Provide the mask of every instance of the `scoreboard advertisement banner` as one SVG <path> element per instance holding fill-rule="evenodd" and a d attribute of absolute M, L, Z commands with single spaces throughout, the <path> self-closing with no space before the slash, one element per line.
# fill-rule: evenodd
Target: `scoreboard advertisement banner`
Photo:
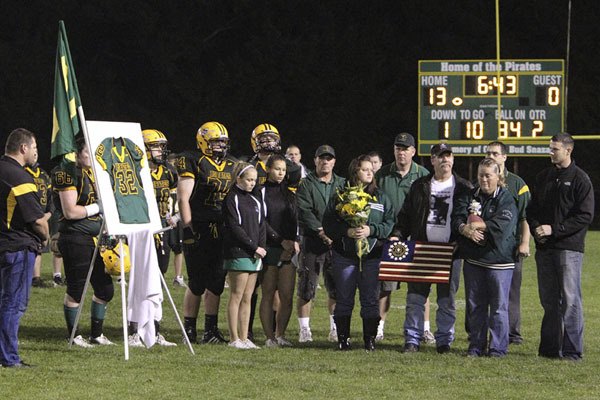
<path fill-rule="evenodd" d="M 501 60 L 499 64 L 500 74 L 499 78 L 496 60 L 420 60 L 419 65 L 419 101 L 418 155 L 430 155 L 430 146 L 443 140 L 452 145 L 455 156 L 484 156 L 486 144 L 497 139 L 506 143 L 512 156 L 544 156 L 548 154 L 549 138 L 555 134 L 563 132 L 564 124 L 564 60 Z M 498 109 L 498 92 L 500 96 L 500 113 Z"/>

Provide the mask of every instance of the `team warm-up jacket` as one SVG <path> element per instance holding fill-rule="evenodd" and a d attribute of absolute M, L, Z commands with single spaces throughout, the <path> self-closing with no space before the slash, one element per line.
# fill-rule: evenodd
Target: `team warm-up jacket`
<path fill-rule="evenodd" d="M 370 204 L 370 211 L 367 222 L 370 229 L 370 236 L 367 238 L 370 250 L 366 258 L 370 259 L 375 258 L 380 258 L 383 245 L 385 241 L 390 235 L 394 226 L 395 209 L 390 199 L 381 189 L 377 189 L 373 194 L 376 200 Z M 351 226 L 341 218 L 336 210 L 336 201 L 332 200 L 328 205 L 323 220 L 324 228 L 328 235 L 333 241 L 333 249 L 337 252 L 345 257 L 353 259 L 357 259 L 355 239 L 347 237 L 347 231 Z"/>
<path fill-rule="evenodd" d="M 342 190 L 345 184 L 345 179 L 335 174 L 332 175 L 330 186 L 331 190 L 328 198 L 324 190 L 324 185 L 319 179 L 314 172 L 311 171 L 306 178 L 302 180 L 296 193 L 297 197 L 299 227 L 303 236 L 305 237 L 304 250 L 317 254 L 321 254 L 329 249 L 324 245 L 318 236 L 319 228 L 323 227 L 323 216 L 329 202 L 335 198 L 338 189 Z M 328 230 L 325 230 L 326 235 Z"/>
<path fill-rule="evenodd" d="M 224 234 L 224 259 L 247 258 L 253 258 L 257 248 L 261 247 L 266 249 L 266 230 L 264 214 L 262 207 L 262 202 L 252 194 L 241 189 L 234 184 L 225 198 L 222 211 L 225 225 Z"/>
<path fill-rule="evenodd" d="M 382 167 L 376 174 L 375 179 L 379 188 L 384 191 L 391 201 L 397 213 L 399 213 L 403 205 L 406 196 L 411 186 L 418 178 L 429 175 L 429 171 L 425 168 L 413 161 L 408 173 L 402 177 L 398 172 L 397 166 L 395 162 L 389 164 Z"/>
<path fill-rule="evenodd" d="M 536 242 L 536 247 L 540 249 L 558 249 L 584 252 L 585 235 L 593 219 L 594 211 L 594 192 L 589 176 L 572 162 L 567 168 L 559 169 L 553 166 L 541 171 L 536 178 L 531 201 L 527 209 L 527 218 L 532 234 L 539 225 L 552 225 L 552 234 L 545 243 Z"/>
<path fill-rule="evenodd" d="M 455 196 L 451 221 L 452 229 L 458 238 L 459 257 L 467 260 L 472 264 L 483 267 L 497 269 L 514 269 L 516 241 L 516 229 L 518 222 L 518 211 L 513 196 L 506 188 L 499 187 L 492 194 L 486 195 L 478 188 L 473 189 L 467 196 Z M 467 222 L 469 212 L 468 208 L 474 198 L 481 204 L 481 217 L 485 223 L 487 229 L 485 233 L 486 238 L 485 245 L 482 246 L 459 234 L 459 227 Z"/>

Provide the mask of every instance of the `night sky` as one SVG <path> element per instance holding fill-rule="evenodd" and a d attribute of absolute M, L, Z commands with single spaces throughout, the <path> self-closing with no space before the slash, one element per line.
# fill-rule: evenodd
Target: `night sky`
<path fill-rule="evenodd" d="M 48 166 L 58 21 L 64 19 L 86 119 L 140 122 L 143 128 L 161 129 L 168 136 L 173 152 L 195 147 L 195 132 L 204 121 L 216 120 L 228 127 L 234 156 L 251 153 L 250 133 L 257 124 L 268 121 L 278 127 L 285 145 L 295 143 L 302 148 L 305 162 L 312 168 L 312 155 L 318 144 L 329 143 L 338 150 L 338 172 L 344 174 L 349 160 L 363 151 L 380 150 L 386 163 L 392 161 L 392 138 L 402 130 L 417 134 L 418 59 L 495 59 L 495 2 L 491 0 L 437 1 L 418 0 L 410 1 L 255 0 L 178 2 L 176 1 L 119 1 L 3 1 L 0 7 L 0 58 L 1 72 L 0 133 L 3 143 L 10 130 L 22 126 L 39 134 L 41 164 Z M 568 106 L 567 131 L 576 134 L 600 134 L 599 100 L 600 4 L 597 0 L 572 1 L 571 53 L 568 68 Z M 501 1 L 501 57 L 507 59 L 566 59 L 568 1 Z M 596 188 L 600 188 L 600 169 L 596 160 L 600 142 L 576 142 L 575 160 L 593 177 Z M 537 170 L 549 164 L 547 159 L 519 159 L 519 171 L 529 183 Z M 457 169 L 466 173 L 469 159 L 456 159 Z"/>

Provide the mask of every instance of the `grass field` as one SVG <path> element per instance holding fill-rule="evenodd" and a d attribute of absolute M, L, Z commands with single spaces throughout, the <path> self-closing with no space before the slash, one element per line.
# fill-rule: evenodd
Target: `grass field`
<path fill-rule="evenodd" d="M 401 327 L 404 319 L 405 286 L 393 295 L 393 308 L 386 326 L 386 338 L 378 347 L 378 351 L 369 354 L 361 350 L 361 325 L 357 310 L 351 327 L 356 349 L 350 352 L 338 352 L 326 339 L 328 331 L 325 291 L 319 290 L 312 318 L 314 342 L 307 345 L 297 344 L 297 321 L 293 315 L 287 335 L 296 343 L 294 348 L 241 351 L 224 346 L 194 345 L 196 355 L 192 356 L 182 344 L 175 348 L 130 349 L 130 361 L 123 360 L 120 292 L 115 296 L 107 316 L 105 333 L 117 346 L 88 349 L 67 348 L 62 307 L 64 288 L 33 289 L 29 308 L 22 321 L 20 337 L 20 352 L 25 361 L 34 364 L 36 368 L 24 370 L 0 369 L 0 398 L 5 399 L 183 399 L 193 398 L 214 399 L 260 398 L 267 399 L 441 399 L 556 399 L 563 398 L 600 399 L 600 298 L 598 286 L 600 279 L 600 232 L 591 232 L 588 236 L 583 277 L 584 302 L 586 323 L 584 362 L 578 363 L 537 358 L 538 334 L 542 313 L 537 294 L 537 284 L 533 257 L 526 260 L 522 291 L 523 345 L 511 347 L 509 355 L 503 359 L 465 358 L 467 343 L 463 327 L 464 315 L 464 294 L 461 289 L 458 299 L 457 339 L 450 354 L 438 355 L 434 346 L 424 345 L 418 354 L 403 354 L 399 352 L 403 343 Z M 179 342 L 181 335 L 171 308 L 165 302 L 163 330 L 168 338 Z M 227 289 L 222 300 L 220 326 L 226 334 Z M 81 323 L 82 333 L 89 333 L 89 297 Z M 176 288 L 171 291 L 180 308 L 184 289 Z M 50 278 L 49 258 L 44 258 L 45 278 Z M 265 337 L 258 335 L 257 344 L 262 345 Z M 167 282 L 172 283 L 172 269 L 167 275 Z M 256 320 L 255 331 L 260 333 L 259 324 Z"/>

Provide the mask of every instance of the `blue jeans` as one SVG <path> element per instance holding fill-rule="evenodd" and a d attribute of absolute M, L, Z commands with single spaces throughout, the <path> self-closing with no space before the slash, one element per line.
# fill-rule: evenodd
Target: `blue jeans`
<path fill-rule="evenodd" d="M 459 285 L 460 279 L 461 259 L 455 259 L 452 265 L 451 278 L 449 284 L 436 284 L 437 288 L 437 299 L 438 309 L 436 313 L 436 328 L 435 337 L 437 346 L 446 345 L 451 345 L 454 340 L 456 315 L 455 296 Z M 409 282 L 406 303 L 406 315 L 404 325 L 405 342 L 419 346 L 423 334 L 425 304 L 430 293 L 431 283 L 417 283 Z"/>
<path fill-rule="evenodd" d="M 334 313 L 335 317 L 351 316 L 354 307 L 356 290 L 358 287 L 359 293 L 359 299 L 361 306 L 360 314 L 363 319 L 379 318 L 379 283 L 378 279 L 379 269 L 379 259 L 363 259 L 361 267 L 359 270 L 359 264 L 357 259 L 350 259 L 342 256 L 333 250 L 332 265 L 333 278 L 336 291 L 336 303 Z"/>
<path fill-rule="evenodd" d="M 539 348 L 539 355 L 549 357 L 566 357 L 581 358 L 583 351 L 583 334 L 584 324 L 581 285 L 581 277 L 583 258 L 583 253 L 567 250 L 550 249 L 536 251 L 536 256 L 538 283 L 540 301 L 544 311 L 541 329 L 541 338 Z"/>
<path fill-rule="evenodd" d="M 15 252 L 6 252 L 0 255 L 0 364 L 7 366 L 17 364 L 21 362 L 18 352 L 18 336 L 19 322 L 27 307 L 29 297 L 34 264 L 37 253 L 26 250 Z"/>
<path fill-rule="evenodd" d="M 502 356 L 507 353 L 509 341 L 509 327 L 508 310 L 509 294 L 513 269 L 503 270 L 486 268 L 474 265 L 465 260 L 464 265 L 464 276 L 466 289 L 469 336 L 469 353 L 483 356 L 488 348 L 488 330 L 490 335 L 489 348 L 489 356 Z"/>
<path fill-rule="evenodd" d="M 515 262 L 515 266 L 512 277 L 509 298 L 509 341 L 513 342 L 521 342 L 523 339 L 520 332 L 521 331 L 520 294 L 522 279 L 522 273 L 523 261 L 520 259 Z"/>

